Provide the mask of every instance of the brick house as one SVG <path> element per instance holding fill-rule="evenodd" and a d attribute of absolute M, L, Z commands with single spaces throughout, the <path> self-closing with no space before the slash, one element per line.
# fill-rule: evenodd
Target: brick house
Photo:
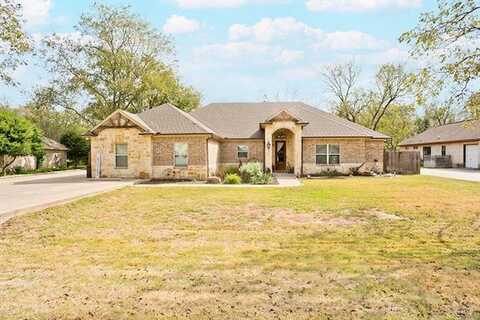
<path fill-rule="evenodd" d="M 299 176 L 319 173 L 326 170 L 349 172 L 350 168 L 362 166 L 362 170 L 382 171 L 384 144 L 387 136 L 343 119 L 300 102 L 264 102 L 262 103 L 214 103 L 187 113 L 169 104 L 165 104 L 138 114 L 134 114 L 120 110 L 113 113 L 88 133 L 91 141 L 91 165 L 93 177 L 110 177 L 172 179 L 187 178 L 203 180 L 210 176 L 216 175 L 227 167 L 238 166 L 242 163 L 256 161 L 261 162 L 267 172 L 291 172 Z"/>

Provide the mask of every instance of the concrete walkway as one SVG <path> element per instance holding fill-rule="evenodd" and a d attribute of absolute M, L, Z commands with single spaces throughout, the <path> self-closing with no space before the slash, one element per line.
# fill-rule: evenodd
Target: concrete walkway
<path fill-rule="evenodd" d="M 74 200 L 82 197 L 89 196 L 103 192 L 109 191 L 129 185 L 133 184 L 133 181 L 93 181 L 85 178 L 85 170 L 71 170 L 55 173 L 34 175 L 7 177 L 0 179 L 0 224 L 4 222 L 13 216 L 32 211 L 40 210 L 45 208 Z"/>
<path fill-rule="evenodd" d="M 275 177 L 278 183 L 278 185 L 283 186 L 287 186 L 294 187 L 299 186 L 302 184 L 300 182 L 294 174 L 289 174 L 277 173 L 276 172 Z"/>
<path fill-rule="evenodd" d="M 445 169 L 437 168 L 439 169 L 425 168 L 421 168 L 421 175 L 434 176 L 453 179 L 480 182 L 480 170 L 468 169 Z"/>

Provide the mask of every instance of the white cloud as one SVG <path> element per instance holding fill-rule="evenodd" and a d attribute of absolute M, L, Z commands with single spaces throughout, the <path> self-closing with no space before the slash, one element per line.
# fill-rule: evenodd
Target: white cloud
<path fill-rule="evenodd" d="M 47 22 L 49 15 L 50 9 L 52 8 L 53 0 L 19 0 L 22 7 L 22 13 L 23 17 L 26 21 L 27 25 L 36 25 L 41 24 Z"/>
<path fill-rule="evenodd" d="M 269 18 L 266 17 L 251 26 L 239 24 L 232 25 L 229 29 L 229 37 L 231 41 L 252 41 L 262 43 L 271 43 L 275 41 L 288 40 L 290 44 L 301 42 L 310 44 L 313 48 L 320 49 L 342 50 L 353 49 L 376 49 L 386 47 L 386 42 L 378 39 L 367 33 L 355 30 L 349 31 L 325 32 L 317 28 L 308 25 L 291 17 Z"/>
<path fill-rule="evenodd" d="M 291 0 L 175 0 L 180 7 L 188 9 L 216 8 L 236 8 L 248 4 L 282 4 L 287 3 Z"/>
<path fill-rule="evenodd" d="M 247 42 L 229 42 L 225 44 L 216 44 L 208 45 L 197 48 L 194 49 L 194 54 L 197 58 L 220 59 L 228 61 L 237 60 L 250 56 L 260 57 L 270 53 L 271 51 L 271 47 L 265 45 Z"/>
<path fill-rule="evenodd" d="M 227 8 L 238 7 L 245 4 L 246 0 L 177 0 L 177 4 L 181 7 L 190 9 L 203 8 Z"/>
<path fill-rule="evenodd" d="M 421 6 L 422 0 L 308 0 L 306 3 L 307 8 L 311 11 L 365 11 L 388 8 L 401 8 L 399 9 L 416 7 Z"/>
<path fill-rule="evenodd" d="M 288 50 L 286 49 L 281 51 L 279 55 L 276 57 L 275 61 L 279 62 L 283 64 L 289 64 L 303 59 L 304 57 L 304 52 L 299 50 Z"/>
<path fill-rule="evenodd" d="M 163 28 L 163 30 L 167 33 L 175 34 L 190 33 L 194 32 L 200 29 L 200 23 L 195 20 L 187 18 L 183 16 L 173 15 L 168 18 Z"/>
<path fill-rule="evenodd" d="M 295 34 L 307 36 L 317 35 L 322 32 L 318 29 L 312 28 L 300 21 L 299 21 L 292 17 L 281 17 L 279 18 L 263 18 L 257 23 L 251 26 L 236 24 L 231 26 L 229 30 L 229 36 L 231 40 L 238 40 L 253 37 L 256 41 L 263 42 L 270 42 L 279 39 L 284 39 Z"/>
<path fill-rule="evenodd" d="M 367 33 L 362 32 L 358 31 L 340 31 L 336 32 L 332 32 L 323 34 L 319 39 L 318 43 L 314 44 L 314 48 L 319 49 L 344 50 L 351 49 L 378 49 L 386 46 L 388 44 L 386 42 L 378 39 Z"/>

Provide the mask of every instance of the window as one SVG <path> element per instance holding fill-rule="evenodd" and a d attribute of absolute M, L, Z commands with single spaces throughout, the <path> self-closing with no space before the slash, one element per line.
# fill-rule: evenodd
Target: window
<path fill-rule="evenodd" d="M 127 144 L 116 144 L 115 147 L 115 164 L 116 168 L 128 168 L 128 148 Z"/>
<path fill-rule="evenodd" d="M 326 164 L 333 165 L 340 164 L 340 146 L 338 145 L 334 145 L 326 144 L 324 145 L 316 145 L 316 164 L 321 164 L 319 165 Z"/>
<path fill-rule="evenodd" d="M 426 156 L 430 156 L 431 154 L 431 147 L 429 146 L 427 147 L 423 147 L 423 155 Z"/>
<path fill-rule="evenodd" d="M 446 146 L 444 145 L 442 145 L 441 150 L 441 155 L 445 157 L 446 155 Z"/>
<path fill-rule="evenodd" d="M 237 152 L 238 158 L 248 158 L 249 149 L 248 146 L 243 145 L 239 145 L 237 148 Z"/>
<path fill-rule="evenodd" d="M 413 148 L 414 150 L 418 150 L 418 146 L 414 146 Z"/>
<path fill-rule="evenodd" d="M 183 167 L 187 166 L 188 162 L 188 144 L 186 143 L 175 143 L 174 147 L 175 157 L 175 166 L 179 167 Z"/>

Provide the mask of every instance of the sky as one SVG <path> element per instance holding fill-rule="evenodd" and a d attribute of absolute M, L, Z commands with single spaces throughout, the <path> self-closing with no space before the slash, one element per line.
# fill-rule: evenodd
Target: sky
<path fill-rule="evenodd" d="M 328 65 L 353 61 L 362 68 L 361 85 L 372 86 L 375 69 L 382 63 L 403 63 L 414 72 L 416 62 L 409 57 L 408 48 L 398 43 L 398 38 L 402 33 L 416 27 L 420 13 L 436 9 L 436 1 L 432 0 L 129 0 L 107 0 L 103 3 L 114 5 L 130 5 L 132 11 L 161 31 L 170 34 L 175 41 L 178 62 L 177 68 L 183 82 L 193 86 L 202 93 L 202 104 L 213 102 L 244 101 L 281 100 L 300 100 L 322 108 L 328 108 L 329 95 L 320 72 Z M 27 31 L 33 38 L 54 33 L 70 33 L 82 13 L 90 10 L 93 2 L 85 0 L 21 0 Z M 48 76 L 41 65 L 33 63 L 18 69 L 13 76 L 21 83 L 18 88 L 0 87 L 0 101 L 16 106 L 26 102 L 34 88 L 48 82 Z"/>

